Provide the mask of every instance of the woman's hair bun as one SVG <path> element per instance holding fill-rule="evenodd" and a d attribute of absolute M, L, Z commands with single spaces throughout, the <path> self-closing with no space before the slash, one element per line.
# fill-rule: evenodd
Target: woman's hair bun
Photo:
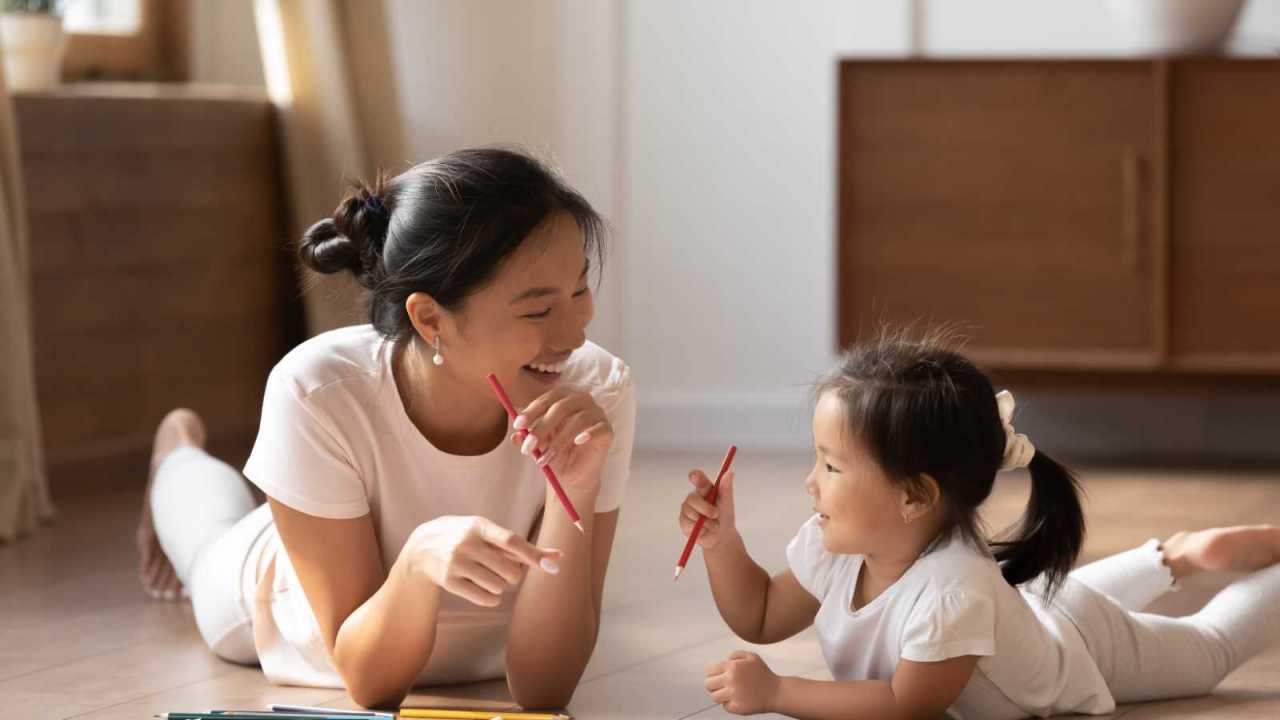
<path fill-rule="evenodd" d="M 346 270 L 358 276 L 363 272 L 362 252 L 350 238 L 339 232 L 337 225 L 332 218 L 326 218 L 313 224 L 304 234 L 299 247 L 299 258 L 308 267 L 320 273 L 331 274 Z"/>
<path fill-rule="evenodd" d="M 331 216 L 312 225 L 304 234 L 299 247 L 299 257 L 305 265 L 319 272 L 328 274 L 348 270 L 367 285 L 367 276 L 377 263 L 385 242 L 391 213 L 383 197 L 386 193 L 386 179 L 380 174 L 372 187 L 358 181 L 352 183 L 352 188 Z"/>

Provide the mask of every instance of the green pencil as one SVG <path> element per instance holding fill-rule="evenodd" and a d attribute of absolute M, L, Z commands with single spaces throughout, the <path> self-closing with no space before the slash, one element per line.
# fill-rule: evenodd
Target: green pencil
<path fill-rule="evenodd" d="M 356 716 L 348 715 L 317 715 L 311 712 L 266 712 L 247 710 L 220 710 L 209 712 L 162 712 L 158 715 L 153 715 L 161 720 L 217 720 L 232 717 L 237 720 L 353 720 Z"/>

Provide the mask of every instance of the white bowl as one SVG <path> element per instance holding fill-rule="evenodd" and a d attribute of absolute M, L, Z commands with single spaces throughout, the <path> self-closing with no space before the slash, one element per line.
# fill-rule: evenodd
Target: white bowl
<path fill-rule="evenodd" d="M 1107 6 L 1115 25 L 1117 35 L 1125 50 L 1136 53 L 1169 54 L 1203 52 L 1220 48 L 1228 38 L 1245 0 L 1108 0 Z"/>

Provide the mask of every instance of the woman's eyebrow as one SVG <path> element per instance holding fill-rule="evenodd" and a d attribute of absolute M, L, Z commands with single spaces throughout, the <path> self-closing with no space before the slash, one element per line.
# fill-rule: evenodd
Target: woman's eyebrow
<path fill-rule="evenodd" d="M 524 291 L 515 297 L 510 304 L 516 304 L 526 300 L 555 294 L 559 291 L 555 288 L 549 287 L 535 287 Z"/>
<path fill-rule="evenodd" d="M 543 286 L 528 289 L 522 292 L 511 301 L 512 305 L 527 300 L 556 294 L 559 289 L 552 287 L 547 287 Z M 588 259 L 584 264 L 583 270 L 580 278 L 588 274 L 590 266 L 590 262 Z"/>

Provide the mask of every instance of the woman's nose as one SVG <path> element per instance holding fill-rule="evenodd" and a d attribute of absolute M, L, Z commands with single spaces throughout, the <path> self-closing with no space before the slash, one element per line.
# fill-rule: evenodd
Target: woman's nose
<path fill-rule="evenodd" d="M 586 340 L 586 324 L 575 318 L 566 320 L 559 329 L 555 339 L 554 346 L 559 350 L 572 351 L 582 346 Z"/>

